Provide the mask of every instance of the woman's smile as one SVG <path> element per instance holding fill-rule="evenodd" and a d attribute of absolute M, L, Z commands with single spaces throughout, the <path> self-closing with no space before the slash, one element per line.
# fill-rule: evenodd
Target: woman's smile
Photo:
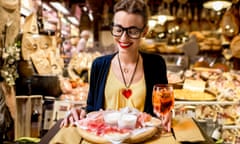
<path fill-rule="evenodd" d="M 130 42 L 122 42 L 118 41 L 120 47 L 124 49 L 130 48 L 129 47 L 133 44 Z"/>

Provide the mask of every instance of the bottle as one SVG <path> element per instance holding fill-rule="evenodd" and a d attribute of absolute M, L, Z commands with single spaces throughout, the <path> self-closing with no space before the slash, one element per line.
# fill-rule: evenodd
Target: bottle
<path fill-rule="evenodd" d="M 222 130 L 222 125 L 221 125 L 217 126 L 217 127 L 213 132 L 211 136 L 212 138 L 215 142 L 219 140 L 221 138 Z"/>
<path fill-rule="evenodd" d="M 39 114 L 38 110 L 34 109 L 31 116 L 31 137 L 39 137 L 39 118 L 40 114 Z"/>

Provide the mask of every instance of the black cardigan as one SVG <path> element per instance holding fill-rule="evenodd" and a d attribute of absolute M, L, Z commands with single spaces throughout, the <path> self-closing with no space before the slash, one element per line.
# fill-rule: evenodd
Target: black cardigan
<path fill-rule="evenodd" d="M 104 93 L 106 81 L 108 74 L 112 58 L 118 53 L 114 53 L 114 54 L 102 56 L 97 58 L 94 60 L 91 68 L 90 83 L 89 91 L 86 110 L 89 112 L 94 111 L 96 111 L 100 109 L 104 109 Z M 143 59 L 144 74 L 145 78 L 146 86 L 146 98 L 145 102 L 144 111 L 154 116 L 153 112 L 152 99 L 152 91 L 154 84 L 164 84 L 168 83 L 167 78 L 166 65 L 164 60 L 160 55 L 143 53 L 142 52 L 140 53 Z"/>

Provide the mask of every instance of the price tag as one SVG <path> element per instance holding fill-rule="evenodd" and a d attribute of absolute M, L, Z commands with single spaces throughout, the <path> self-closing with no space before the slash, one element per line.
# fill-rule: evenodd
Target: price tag
<path fill-rule="evenodd" d="M 183 89 L 189 89 L 187 90 L 197 91 L 204 92 L 206 84 L 206 82 L 205 81 L 197 80 L 186 79 L 184 82 L 183 87 Z"/>

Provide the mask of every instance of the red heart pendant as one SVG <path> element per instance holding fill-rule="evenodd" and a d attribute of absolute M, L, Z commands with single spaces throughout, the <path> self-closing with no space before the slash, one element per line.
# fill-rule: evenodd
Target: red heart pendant
<path fill-rule="evenodd" d="M 122 93 L 125 98 L 129 98 L 132 94 L 132 90 L 130 89 L 124 89 L 123 88 Z"/>

